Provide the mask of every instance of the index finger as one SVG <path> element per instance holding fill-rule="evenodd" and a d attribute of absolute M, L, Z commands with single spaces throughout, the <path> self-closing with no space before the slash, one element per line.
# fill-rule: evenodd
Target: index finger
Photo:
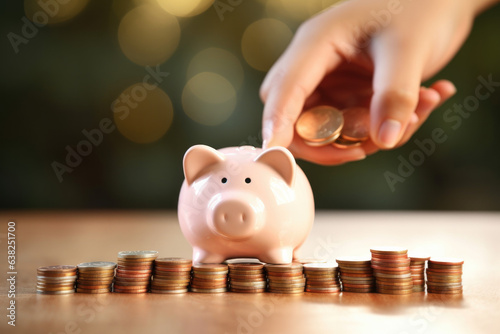
<path fill-rule="evenodd" d="M 341 63 L 342 57 L 329 43 L 315 41 L 307 32 L 299 31 L 285 52 L 275 64 L 266 77 L 261 88 L 261 96 L 264 102 L 263 123 L 263 131 L 264 147 L 277 146 L 277 145 L 287 147 L 292 143 L 295 122 L 302 110 L 306 99 L 314 91 L 326 74 L 330 72 Z"/>

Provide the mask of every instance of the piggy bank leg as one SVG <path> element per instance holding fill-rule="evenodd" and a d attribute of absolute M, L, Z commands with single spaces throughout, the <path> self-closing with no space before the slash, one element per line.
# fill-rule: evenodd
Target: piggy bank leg
<path fill-rule="evenodd" d="M 194 247 L 193 250 L 193 263 L 222 263 L 226 258 L 220 254 L 212 253 L 202 249 Z"/>
<path fill-rule="evenodd" d="M 278 264 L 288 264 L 292 262 L 293 249 L 291 247 L 289 248 L 279 248 L 271 250 L 259 256 L 259 260 L 260 260 L 267 263 Z"/>

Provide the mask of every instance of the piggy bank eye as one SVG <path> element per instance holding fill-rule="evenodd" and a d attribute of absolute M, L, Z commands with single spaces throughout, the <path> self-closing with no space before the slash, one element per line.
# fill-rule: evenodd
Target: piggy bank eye
<path fill-rule="evenodd" d="M 224 184 L 228 182 L 226 181 L 228 181 L 226 177 L 223 177 L 221 180 L 221 182 Z"/>
<path fill-rule="evenodd" d="M 251 183 L 251 179 L 247 177 L 245 180 L 245 181 L 247 184 Z"/>

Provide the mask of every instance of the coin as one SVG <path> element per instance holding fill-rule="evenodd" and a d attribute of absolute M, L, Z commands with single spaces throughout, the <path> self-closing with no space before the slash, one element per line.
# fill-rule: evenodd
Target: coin
<path fill-rule="evenodd" d="M 344 122 L 342 113 L 338 109 L 328 106 L 318 106 L 302 113 L 296 123 L 296 133 L 302 138 L 307 145 L 316 146 L 326 145 L 336 140 L 339 136 Z"/>
<path fill-rule="evenodd" d="M 431 265 L 435 264 L 442 265 L 461 265 L 465 262 L 464 261 L 463 259 L 455 258 L 447 258 L 445 257 L 441 258 L 435 257 L 431 257 L 429 261 L 430 266 Z"/>
<path fill-rule="evenodd" d="M 149 250 L 147 251 L 122 251 L 118 253 L 118 258 L 123 259 L 154 259 L 158 256 L 158 252 L 156 251 Z"/>
<path fill-rule="evenodd" d="M 351 147 L 356 147 L 361 145 L 362 143 L 362 141 L 352 141 L 342 137 L 343 136 L 339 136 L 333 143 L 333 147 L 334 146 L 338 148 L 345 149 Z"/>
<path fill-rule="evenodd" d="M 194 288 L 189 289 L 193 292 L 204 293 L 219 293 L 226 292 L 227 290 L 227 288 L 223 287 L 225 288 L 206 289 Z"/>
<path fill-rule="evenodd" d="M 115 262 L 97 261 L 92 261 L 94 262 L 89 262 L 81 263 L 77 265 L 79 272 L 86 271 L 84 272 L 91 271 L 89 272 L 96 271 L 102 271 L 107 269 L 109 270 L 113 270 L 115 269 L 117 265 Z"/>
<path fill-rule="evenodd" d="M 345 266 L 352 264 L 364 265 L 368 265 L 372 262 L 370 257 L 356 256 L 342 256 L 344 257 L 340 257 L 336 258 L 336 262 Z"/>
<path fill-rule="evenodd" d="M 159 266 L 162 265 L 170 266 L 173 265 L 187 265 L 192 266 L 192 260 L 190 259 L 181 258 L 177 257 L 169 257 L 165 258 L 159 258 L 155 259 L 155 265 Z"/>
<path fill-rule="evenodd" d="M 167 290 L 165 289 L 153 289 L 152 287 L 151 292 L 151 293 L 164 294 L 179 294 L 188 292 L 188 289 L 177 289 L 171 290 L 172 289 Z"/>
<path fill-rule="evenodd" d="M 360 107 L 352 107 L 346 109 L 342 111 L 344 119 L 344 125 L 341 132 L 341 138 L 345 139 L 350 141 L 359 142 L 369 139 L 370 121 L 370 116 L 368 108 Z"/>
<path fill-rule="evenodd" d="M 81 293 L 98 294 L 107 293 L 111 292 L 109 288 L 95 288 L 89 289 L 81 288 L 77 288 L 76 291 L 77 293 Z"/>
<path fill-rule="evenodd" d="M 408 251 L 407 248 L 395 246 L 381 246 L 377 247 L 374 247 L 370 249 L 370 250 L 372 254 L 391 255 L 407 254 Z"/>
<path fill-rule="evenodd" d="M 39 294 L 54 295 L 63 295 L 72 294 L 75 292 L 73 288 L 73 290 L 69 290 L 53 291 L 46 291 L 37 289 L 37 293 Z"/>
<path fill-rule="evenodd" d="M 413 288 L 409 289 L 400 290 L 386 289 L 382 289 L 379 287 L 377 287 L 376 290 L 377 292 L 385 294 L 404 295 L 413 293 Z"/>
<path fill-rule="evenodd" d="M 70 273 L 70 274 L 76 271 L 77 267 L 73 265 L 57 265 L 53 266 L 49 266 L 39 267 L 37 270 L 38 272 L 46 274 L 52 273 L 57 274 L 66 273 Z"/>

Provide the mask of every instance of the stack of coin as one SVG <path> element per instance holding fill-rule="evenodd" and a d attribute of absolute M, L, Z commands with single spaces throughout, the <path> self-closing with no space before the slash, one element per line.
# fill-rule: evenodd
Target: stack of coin
<path fill-rule="evenodd" d="M 399 294 L 397 295 L 410 294 L 413 292 L 413 282 L 410 270 L 410 260 L 407 255 L 407 249 L 399 247 L 377 247 L 370 250 L 372 254 L 371 264 L 374 271 L 374 275 L 376 279 L 376 288 L 377 292 L 387 294 Z"/>
<path fill-rule="evenodd" d="M 175 293 L 184 293 L 188 291 L 191 276 L 192 262 L 190 259 L 176 258 L 159 258 L 154 261 L 154 268 L 153 279 L 151 283 L 151 293 L 166 293 L 170 294 Z"/>
<path fill-rule="evenodd" d="M 429 293 L 448 294 L 461 294 L 463 290 L 462 279 L 462 266 L 464 262 L 462 259 L 450 258 L 431 258 L 428 263 L 427 276 L 427 290 Z"/>
<path fill-rule="evenodd" d="M 305 288 L 305 279 L 303 273 L 303 266 L 299 263 L 293 263 L 289 264 L 266 264 L 265 266 L 268 282 L 268 291 L 276 293 L 303 293 Z"/>
<path fill-rule="evenodd" d="M 143 293 L 148 292 L 153 266 L 153 263 L 157 256 L 158 252 L 156 251 L 123 251 L 118 253 L 118 263 L 114 285 L 114 292 L 123 293 Z"/>
<path fill-rule="evenodd" d="M 303 265 L 305 277 L 306 277 L 306 285 L 305 290 L 306 292 L 327 293 L 337 293 L 341 291 L 340 282 L 338 276 L 338 268 L 336 264 L 328 263 L 308 263 Z"/>
<path fill-rule="evenodd" d="M 194 264 L 193 267 L 191 286 L 190 290 L 193 292 L 208 293 L 218 293 L 227 291 L 227 280 L 228 266 L 225 264 Z"/>
<path fill-rule="evenodd" d="M 75 290 L 75 283 L 77 276 L 77 270 L 76 266 L 70 265 L 58 265 L 56 266 L 51 266 L 39 267 L 37 270 L 37 293 L 42 294 L 72 294 Z"/>
<path fill-rule="evenodd" d="M 93 262 L 82 263 L 77 266 L 78 270 L 77 289 L 77 293 L 107 293 L 111 291 L 116 263 L 112 262 L 95 261 Z"/>
<path fill-rule="evenodd" d="M 426 261 L 430 259 L 430 257 L 422 255 L 416 256 L 418 255 L 410 255 L 410 270 L 413 283 L 413 292 L 425 292 L 425 271 Z"/>
<path fill-rule="evenodd" d="M 370 257 L 350 256 L 346 256 L 335 259 L 339 266 L 343 292 L 349 292 L 366 293 L 375 291 L 375 280 L 371 266 L 371 261 Z"/>
<path fill-rule="evenodd" d="M 257 263 L 232 263 L 228 265 L 229 269 L 229 289 L 231 292 L 250 293 L 256 293 L 265 292 L 266 286 L 266 279 L 264 271 L 264 265 Z"/>

